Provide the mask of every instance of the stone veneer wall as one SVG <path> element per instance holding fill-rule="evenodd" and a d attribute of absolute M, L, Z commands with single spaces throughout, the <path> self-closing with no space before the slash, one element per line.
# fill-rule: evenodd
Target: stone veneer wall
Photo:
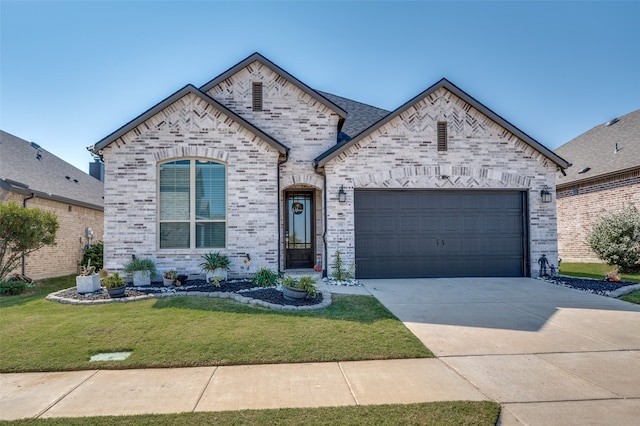
<path fill-rule="evenodd" d="M 604 214 L 621 211 L 625 206 L 631 204 L 640 210 L 640 169 L 608 177 L 570 185 L 563 185 L 559 178 L 557 207 L 558 221 L 558 243 L 559 255 L 562 260 L 568 262 L 602 262 L 588 246 L 587 241 L 594 223 Z"/>
<path fill-rule="evenodd" d="M 103 211 L 87 208 L 37 197 L 27 201 L 27 208 L 39 208 L 54 213 L 57 217 L 60 225 L 56 236 L 57 245 L 44 247 L 28 255 L 26 259 L 26 275 L 31 278 L 38 279 L 77 274 L 83 253 L 83 247 L 89 242 L 85 237 L 85 227 L 90 227 L 94 232 L 94 243 L 103 240 Z M 11 193 L 3 202 L 14 202 L 22 207 L 25 196 L 21 194 Z M 13 272 L 21 273 L 23 269 L 19 268 Z"/>
<path fill-rule="evenodd" d="M 137 257 L 154 259 L 160 272 L 173 268 L 182 273 L 200 273 L 201 254 L 220 251 L 231 258 L 230 277 L 248 275 L 263 266 L 277 268 L 277 163 L 280 155 L 277 150 L 196 96 L 187 95 L 104 148 L 105 173 L 105 263 L 110 270 L 121 270 L 134 253 Z M 225 163 L 227 167 L 227 247 L 222 249 L 176 250 L 160 250 L 157 235 L 158 163 L 183 158 L 197 158 Z M 248 265 L 243 262 L 246 253 L 252 258 Z"/>
<path fill-rule="evenodd" d="M 556 165 L 537 151 L 445 89 L 440 89 L 423 100 L 326 164 L 328 195 L 328 233 L 327 240 L 330 266 L 333 262 L 335 250 L 340 249 L 347 263 L 353 261 L 355 240 L 353 192 L 355 188 L 418 188 L 511 189 L 528 191 L 530 226 L 530 269 L 534 274 L 538 269 L 537 260 L 543 253 L 557 266 L 557 244 L 555 194 L 553 203 L 543 205 L 539 194 L 544 185 L 554 189 Z M 448 121 L 448 152 L 437 152 L 436 128 L 438 121 Z M 341 184 L 347 193 L 347 203 L 338 203 L 337 195 Z M 447 175 L 450 179 L 441 179 L 440 175 Z"/>
<path fill-rule="evenodd" d="M 289 159 L 281 167 L 280 204 L 284 206 L 284 191 L 290 189 L 312 189 L 316 191 L 315 203 L 316 211 L 316 256 L 323 254 L 322 192 L 324 185 L 323 176 L 315 172 L 313 164 L 314 159 L 337 143 L 338 115 L 316 99 L 303 91 L 259 62 L 254 62 L 206 93 L 291 149 Z M 263 86 L 263 111 L 252 111 L 252 82 L 261 82 Z M 281 216 L 281 233 L 280 248 L 283 254 L 281 261 L 280 268 L 284 269 L 284 212 Z"/>

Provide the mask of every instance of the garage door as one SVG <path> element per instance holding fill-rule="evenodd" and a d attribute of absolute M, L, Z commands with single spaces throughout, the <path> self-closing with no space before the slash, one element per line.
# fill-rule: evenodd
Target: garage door
<path fill-rule="evenodd" d="M 524 276 L 527 252 L 526 193 L 518 191 L 440 191 L 406 190 L 355 190 L 355 245 L 356 277 L 363 278 L 454 277 L 459 276 Z"/>

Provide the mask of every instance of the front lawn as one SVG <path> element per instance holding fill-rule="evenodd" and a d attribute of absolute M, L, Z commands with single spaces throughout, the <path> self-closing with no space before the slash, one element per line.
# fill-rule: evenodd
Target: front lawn
<path fill-rule="evenodd" d="M 172 414 L 166 415 L 146 415 L 107 417 L 32 419 L 19 420 L 6 424 L 37 426 L 68 426 L 89 424 L 94 426 L 143 425 L 255 425 L 259 424 L 284 425 L 444 425 L 492 426 L 496 424 L 500 411 L 499 404 L 489 401 L 455 401 L 453 402 L 437 402 L 401 405 L 381 405 L 286 409 L 268 410 L 252 410 L 217 412 Z"/>
<path fill-rule="evenodd" d="M 432 357 L 431 352 L 395 317 L 371 296 L 334 296 L 334 303 L 325 310 L 298 312 L 283 312 L 257 308 L 223 299 L 182 296 L 133 302 L 83 306 L 62 304 L 43 300 L 47 293 L 76 285 L 73 276 L 45 281 L 25 295 L 0 297 L 0 354 L 0 372 L 55 371 L 99 368 L 138 368 L 304 362 Z M 98 353 L 132 351 L 132 355 L 125 361 L 89 362 L 90 357 Z"/>
<path fill-rule="evenodd" d="M 568 263 L 562 262 L 560 265 L 559 273 L 565 275 L 598 279 L 602 279 L 610 272 L 615 269 L 614 267 L 603 263 Z M 634 274 L 619 274 L 619 276 L 623 281 L 640 283 L 640 276 L 639 272 Z"/>
<path fill-rule="evenodd" d="M 621 296 L 620 299 L 629 302 L 637 304 L 640 304 L 640 291 L 635 291 L 631 293 L 624 296 Z"/>

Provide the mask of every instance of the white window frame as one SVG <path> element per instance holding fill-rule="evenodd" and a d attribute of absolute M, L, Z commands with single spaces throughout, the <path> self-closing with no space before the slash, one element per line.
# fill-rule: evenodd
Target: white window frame
<path fill-rule="evenodd" d="M 162 252 L 200 252 L 205 253 L 214 250 L 219 250 L 226 249 L 228 245 L 228 163 L 214 159 L 198 157 L 179 157 L 160 162 L 157 165 L 157 249 Z M 161 220 L 161 202 L 160 167 L 164 164 L 186 160 L 190 160 L 189 201 L 190 218 L 189 218 L 190 248 L 162 248 L 161 245 L 160 235 L 161 223 L 184 223 L 188 221 L 184 220 Z M 197 220 L 196 217 L 197 212 L 196 207 L 196 166 L 197 161 L 217 163 L 224 166 L 225 182 L 225 201 L 224 220 Z M 206 247 L 196 248 L 196 223 L 225 222 L 225 239 L 223 247 Z"/>

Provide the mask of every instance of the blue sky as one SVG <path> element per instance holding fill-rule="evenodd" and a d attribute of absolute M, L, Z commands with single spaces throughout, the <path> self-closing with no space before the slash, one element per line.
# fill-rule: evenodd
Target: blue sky
<path fill-rule="evenodd" d="M 283 1 L 200 1 L 184 2 L 162 1 L 0 1 L 0 129 L 37 144 L 86 172 L 92 156 L 85 149 L 188 83 L 200 86 L 257 51 L 313 88 L 383 108 L 393 110 L 444 77 L 544 145 L 554 149 L 600 123 L 640 108 L 640 2 L 456 1 L 449 2 Z"/>

